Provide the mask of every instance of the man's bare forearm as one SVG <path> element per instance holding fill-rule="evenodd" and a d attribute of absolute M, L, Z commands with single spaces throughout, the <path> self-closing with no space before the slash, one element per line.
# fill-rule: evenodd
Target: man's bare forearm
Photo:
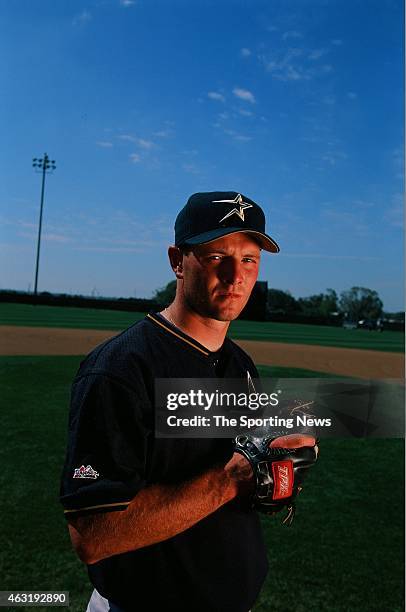
<path fill-rule="evenodd" d="M 252 472 L 248 462 L 240 455 L 235 454 L 226 466 L 214 468 L 190 481 L 177 485 L 153 485 L 140 491 L 130 503 L 126 511 L 98 514 L 70 519 L 69 529 L 72 542 L 81 560 L 88 564 L 92 564 L 105 558 L 134 550 L 166 540 L 189 528 L 250 487 Z"/>

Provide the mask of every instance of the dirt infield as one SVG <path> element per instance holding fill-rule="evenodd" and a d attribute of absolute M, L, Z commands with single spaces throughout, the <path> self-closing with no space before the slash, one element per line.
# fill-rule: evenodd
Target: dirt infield
<path fill-rule="evenodd" d="M 255 341 L 237 341 L 240 346 L 249 353 L 256 363 L 260 364 L 298 368 L 302 368 L 316 371 L 333 373 L 339 375 L 370 379 L 403 378 L 405 363 L 403 354 L 377 351 L 332 347 L 308 345 L 275 343 Z"/>
<path fill-rule="evenodd" d="M 404 355 L 400 353 L 391 353 L 387 352 L 319 346 L 239 340 L 236 342 L 248 352 L 257 364 L 301 368 L 347 376 L 372 379 L 381 378 L 404 378 Z M 117 331 L 30 327 L 0 326 L 0 355 L 80 355 L 88 353 L 91 349 L 108 338 L 117 334 Z"/>

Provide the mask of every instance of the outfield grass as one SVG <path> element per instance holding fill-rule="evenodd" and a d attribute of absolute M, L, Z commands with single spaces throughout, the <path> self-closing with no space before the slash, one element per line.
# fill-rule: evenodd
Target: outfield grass
<path fill-rule="evenodd" d="M 278 517 L 264 519 L 263 523 L 269 551 L 270 572 L 255 612 L 307 612 L 315 610 L 350 611 L 356 610 L 403 611 L 403 483 L 404 445 L 402 440 L 358 440 L 322 440 L 318 467 L 309 475 L 306 488 L 301 497 L 295 522 L 290 529 L 280 525 Z M 0 530 L 0 590 L 70 590 L 72 612 L 84 612 L 91 590 L 85 569 L 72 552 L 61 507 L 58 502 L 59 480 L 65 450 L 69 387 L 81 357 L 1 357 L 0 361 L 2 408 L 0 415 L 2 442 L 0 446 L 0 491 L 2 520 Z M 308 371 L 272 369 L 273 376 L 311 375 Z"/>
<path fill-rule="evenodd" d="M 0 359 L 2 409 L 0 415 L 0 426 L 2 442 L 0 446 L 0 488 L 1 510 L 0 545 L 0 590 L 70 590 L 72 602 L 70 610 L 85 611 L 85 602 L 91 590 L 87 582 L 87 571 L 72 552 L 65 521 L 58 499 L 60 474 L 66 445 L 67 410 L 70 382 L 79 363 L 78 357 L 10 357 Z"/>
<path fill-rule="evenodd" d="M 231 338 L 289 343 L 340 347 L 395 352 L 404 352 L 404 334 L 400 332 L 386 331 L 382 332 L 357 329 L 351 330 L 340 327 L 270 322 L 242 321 L 238 320 L 232 323 L 229 334 Z"/>
<path fill-rule="evenodd" d="M 120 330 L 124 329 L 133 323 L 145 317 L 146 313 L 84 308 L 51 306 L 22 304 L 0 303 L 0 325 L 9 325 L 43 327 L 55 327 L 89 329 L 97 329 Z"/>
<path fill-rule="evenodd" d="M 229 334 L 231 338 L 301 344 L 331 346 L 395 352 L 404 352 L 404 334 L 400 332 L 386 331 L 382 333 L 376 331 L 356 330 L 350 330 L 338 327 L 269 322 L 241 321 L 237 320 L 231 325 Z M 66 307 L 57 307 L 36 305 L 0 303 L 0 325 L 16 325 L 95 329 L 121 330 L 144 317 L 145 313 Z"/>
<path fill-rule="evenodd" d="M 259 365 L 257 367 L 260 377 L 267 378 L 337 378 L 336 374 L 321 372 L 299 368 L 277 366 Z M 347 377 L 340 376 L 340 378 L 345 378 Z"/>

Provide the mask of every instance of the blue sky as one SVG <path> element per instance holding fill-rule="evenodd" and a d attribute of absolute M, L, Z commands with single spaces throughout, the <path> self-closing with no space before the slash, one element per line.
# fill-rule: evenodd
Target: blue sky
<path fill-rule="evenodd" d="M 268 231 L 282 247 L 279 255 L 263 255 L 260 277 L 271 287 L 288 290 L 297 298 L 334 288 L 339 292 L 357 284 L 377 290 L 387 311 L 403 309 L 403 200 L 404 178 L 403 147 L 403 3 L 399 0 L 205 0 L 57 0 L 0 2 L 1 28 L 2 111 L 0 117 L 3 145 L 1 154 L 0 217 L 1 288 L 28 289 L 33 287 L 41 176 L 31 167 L 31 160 L 46 153 L 58 163 L 55 173 L 47 178 L 39 284 L 39 290 L 103 295 L 148 297 L 172 278 L 165 250 L 172 240 L 174 218 L 190 194 L 199 191 L 236 190 L 259 202 L 266 212 Z"/>

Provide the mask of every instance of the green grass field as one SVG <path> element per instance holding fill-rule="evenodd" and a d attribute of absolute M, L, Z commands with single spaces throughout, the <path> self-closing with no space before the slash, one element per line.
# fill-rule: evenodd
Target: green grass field
<path fill-rule="evenodd" d="M 295 368 L 263 365 L 258 365 L 257 368 L 260 377 L 265 378 L 265 377 L 270 378 L 331 378 L 337 375 L 324 372 L 318 372 L 311 370 Z M 344 376 L 339 378 L 345 378 Z"/>
<path fill-rule="evenodd" d="M 143 319 L 146 313 L 116 311 L 112 310 L 49 306 L 22 304 L 0 303 L 0 325 L 7 325 L 72 328 L 122 330 L 138 320 Z"/>
<path fill-rule="evenodd" d="M 403 440 L 322 440 L 318 467 L 309 475 L 306 488 L 301 497 L 295 522 L 290 529 L 280 525 L 278 516 L 263 521 L 269 552 L 270 572 L 255 612 L 312 612 L 316 610 L 347 611 L 357 610 L 394 612 L 403 610 L 403 486 L 404 444 Z M 71 549 L 62 509 L 58 501 L 59 482 L 66 440 L 68 398 L 71 381 L 81 357 L 0 357 L 2 405 L 0 420 L 2 439 L 0 450 L 1 471 L 0 590 L 69 590 L 71 599 L 70 611 L 84 612 L 91 591 L 86 571 Z M 310 372 L 277 368 L 271 370 L 275 376 L 310 376 Z"/>
<path fill-rule="evenodd" d="M 230 338 L 330 346 L 398 352 L 404 352 L 404 334 L 400 332 L 387 331 L 380 333 L 375 331 L 355 330 L 349 330 L 337 327 L 268 322 L 236 321 L 230 326 Z M 144 313 L 64 307 L 42 306 L 19 304 L 0 303 L 0 325 L 17 325 L 75 328 L 121 330 L 144 317 Z"/>

